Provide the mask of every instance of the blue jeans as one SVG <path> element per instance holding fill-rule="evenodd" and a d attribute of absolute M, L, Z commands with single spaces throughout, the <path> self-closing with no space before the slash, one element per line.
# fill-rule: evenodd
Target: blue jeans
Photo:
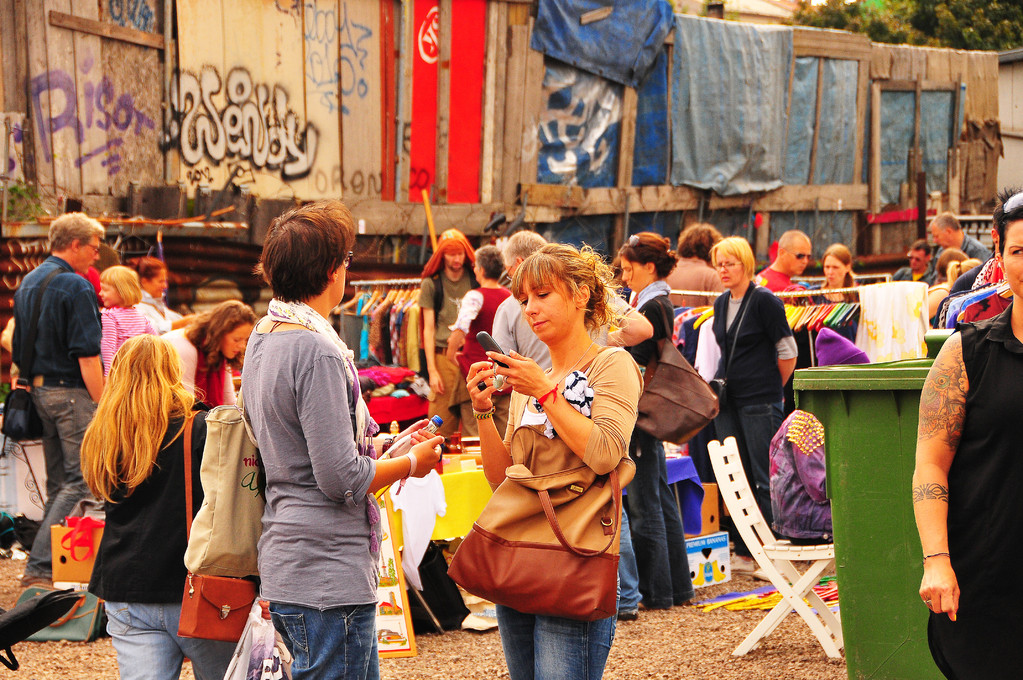
<path fill-rule="evenodd" d="M 632 539 L 639 576 L 639 589 L 645 606 L 652 609 L 665 609 L 685 602 L 695 596 L 686 553 L 683 527 L 679 508 L 667 480 L 667 470 L 662 442 L 636 427 L 630 445 L 630 454 L 636 465 L 636 477 L 629 483 L 627 498 Z"/>
<path fill-rule="evenodd" d="M 379 680 L 379 672 L 375 604 L 344 606 L 325 610 L 271 602 L 270 607 L 273 624 L 293 657 L 292 680 Z"/>
<path fill-rule="evenodd" d="M 602 676 L 615 633 L 616 616 L 590 622 L 554 617 L 525 614 L 506 606 L 497 605 L 497 615 L 502 645 L 511 680 L 599 680 Z"/>
<path fill-rule="evenodd" d="M 113 640 L 121 680 L 173 680 L 179 677 L 184 657 L 191 659 L 193 672 L 197 680 L 220 680 L 226 674 L 236 643 L 177 637 L 181 607 L 180 603 L 164 604 L 131 603 L 107 601 L 104 607 L 108 618 L 107 629 Z"/>
<path fill-rule="evenodd" d="M 636 610 L 640 604 L 639 574 L 632 542 L 628 514 L 622 511 L 620 550 L 620 557 L 618 570 L 619 580 L 619 590 L 618 611 Z"/>
<path fill-rule="evenodd" d="M 25 571 L 27 575 L 50 577 L 52 572 L 51 540 L 49 526 L 60 523 L 80 500 L 90 494 L 83 478 L 80 461 L 80 449 L 84 433 L 95 413 L 96 405 L 85 388 L 79 387 L 33 387 L 31 395 L 43 425 L 43 446 L 47 475 L 47 498 L 39 531 L 33 545 Z"/>
<path fill-rule="evenodd" d="M 757 503 L 768 525 L 772 525 L 773 517 L 770 494 L 770 460 L 769 456 L 770 442 L 782 424 L 784 401 L 770 403 L 738 406 L 728 403 L 722 404 L 719 414 L 715 420 L 715 427 L 720 441 L 730 436 L 736 437 L 742 464 Z M 733 536 L 738 554 L 749 555 L 748 551 L 738 536 Z"/>

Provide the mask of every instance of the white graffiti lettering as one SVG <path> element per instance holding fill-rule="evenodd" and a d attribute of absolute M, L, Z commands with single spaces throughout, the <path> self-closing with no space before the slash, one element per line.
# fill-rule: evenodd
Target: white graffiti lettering
<path fill-rule="evenodd" d="M 418 49 L 420 57 L 427 63 L 435 63 L 439 57 L 439 8 L 436 6 L 429 10 L 426 17 L 418 30 Z"/>
<path fill-rule="evenodd" d="M 254 169 L 280 170 L 283 179 L 297 179 L 308 175 L 315 161 L 317 149 L 318 130 L 308 122 L 301 130 L 298 115 L 290 108 L 288 94 L 280 84 L 270 87 L 264 83 L 254 84 L 247 69 L 236 67 L 229 72 L 225 84 L 214 67 L 204 67 L 198 78 L 194 73 L 180 72 L 172 84 L 171 100 L 173 105 L 174 121 L 171 132 L 186 165 L 194 166 L 205 158 L 217 166 L 227 158 L 247 160 Z M 226 100 L 221 107 L 216 102 Z M 224 89 L 224 94 L 216 97 Z"/>

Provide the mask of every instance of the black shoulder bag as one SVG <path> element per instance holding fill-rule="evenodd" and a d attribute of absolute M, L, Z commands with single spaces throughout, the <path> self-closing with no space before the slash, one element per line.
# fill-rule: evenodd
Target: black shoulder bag
<path fill-rule="evenodd" d="M 62 269 L 56 269 L 43 280 L 32 312 L 32 316 L 25 340 L 22 364 L 19 367 L 22 376 L 5 399 L 2 425 L 0 432 L 11 439 L 18 441 L 40 439 L 43 433 L 43 425 L 27 387 L 31 378 L 35 355 L 35 345 L 43 297 L 48 286 L 55 276 L 62 273 Z"/>
<path fill-rule="evenodd" d="M 746 300 L 741 304 L 742 310 L 734 325 L 735 331 L 730 351 L 724 356 L 725 368 L 723 377 L 712 379 L 709 384 L 711 388 L 717 396 L 719 403 L 725 403 L 728 397 L 727 392 L 727 376 L 732 356 L 734 353 L 742 322 L 751 300 L 751 298 Z M 752 294 L 755 286 L 751 284 L 746 293 L 747 296 Z M 727 335 L 727 319 L 726 321 L 726 337 Z"/>

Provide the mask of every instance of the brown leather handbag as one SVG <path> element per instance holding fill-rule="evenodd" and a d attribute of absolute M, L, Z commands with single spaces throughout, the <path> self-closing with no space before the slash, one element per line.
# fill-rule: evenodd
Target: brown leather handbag
<path fill-rule="evenodd" d="M 616 615 L 622 489 L 635 475 L 635 464 L 626 457 L 609 475 L 598 475 L 586 465 L 557 437 L 549 441 L 537 426 L 519 426 L 512 437 L 512 460 L 525 460 L 525 464 L 512 465 L 475 524 L 456 551 L 448 571 L 452 579 L 470 593 L 525 613 L 591 621 Z"/>
<path fill-rule="evenodd" d="M 682 444 L 690 439 L 712 421 L 719 411 L 719 400 L 714 391 L 681 354 L 671 340 L 671 325 L 664 305 L 669 304 L 665 295 L 661 306 L 667 330 L 668 337 L 659 341 L 658 354 L 650 360 L 644 375 L 644 388 L 638 403 L 638 416 L 636 427 L 661 440 Z"/>
<path fill-rule="evenodd" d="M 257 595 L 256 583 L 247 579 L 189 573 L 185 583 L 179 622 L 178 635 L 184 637 L 237 642 L 243 631 L 249 610 Z M 186 505 L 186 536 L 190 535 L 193 516 L 192 489 L 192 457 L 191 436 L 193 416 L 186 421 L 184 436 L 184 465 Z"/>

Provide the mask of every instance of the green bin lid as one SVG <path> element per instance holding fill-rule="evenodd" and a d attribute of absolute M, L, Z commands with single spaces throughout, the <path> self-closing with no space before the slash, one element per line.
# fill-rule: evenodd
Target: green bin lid
<path fill-rule="evenodd" d="M 802 369 L 795 371 L 793 385 L 794 391 L 827 390 L 920 390 L 933 361 L 931 358 L 924 358 L 874 364 L 840 365 Z"/>

